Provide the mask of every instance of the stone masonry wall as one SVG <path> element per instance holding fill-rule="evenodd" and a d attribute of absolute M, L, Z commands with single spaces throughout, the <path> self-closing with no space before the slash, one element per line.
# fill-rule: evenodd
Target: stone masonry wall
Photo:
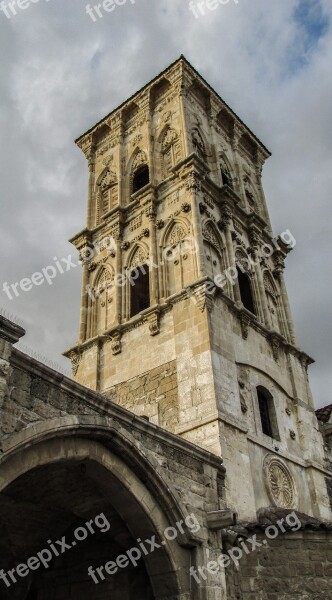
<path fill-rule="evenodd" d="M 258 549 L 241 559 L 239 572 L 233 567 L 226 568 L 226 574 L 229 600 L 332 600 L 332 536 L 323 530 L 282 534 L 276 540 L 269 540 L 266 546 Z M 258 541 L 265 539 L 261 533 L 256 532 Z"/>
<path fill-rule="evenodd" d="M 105 396 L 111 400 L 113 400 L 125 408 L 134 412 L 140 416 L 147 417 L 150 421 L 163 427 L 172 430 L 178 421 L 178 391 L 176 361 L 171 361 L 139 376 L 132 378 L 127 381 L 116 385 L 106 392 Z"/>

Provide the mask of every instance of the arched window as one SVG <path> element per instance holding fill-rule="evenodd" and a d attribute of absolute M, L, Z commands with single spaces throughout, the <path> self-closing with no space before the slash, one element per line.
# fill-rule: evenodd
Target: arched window
<path fill-rule="evenodd" d="M 117 176 L 114 170 L 109 167 L 107 167 L 103 172 L 99 178 L 97 185 L 97 196 L 98 200 L 97 213 L 97 217 L 96 221 L 98 225 L 99 224 L 103 216 L 117 204 L 118 200 L 118 195 Z"/>
<path fill-rule="evenodd" d="M 146 165 L 141 165 L 135 172 L 133 177 L 132 192 L 133 193 L 134 193 L 141 189 L 149 183 L 149 167 Z"/>
<path fill-rule="evenodd" d="M 272 438 L 276 439 L 280 439 L 279 434 L 274 403 L 273 398 L 270 392 L 260 385 L 257 390 L 257 396 L 260 415 L 261 423 L 262 430 L 264 434 Z"/>
<path fill-rule="evenodd" d="M 237 266 L 238 280 L 239 288 L 240 292 L 241 300 L 245 308 L 251 312 L 256 315 L 256 312 L 252 292 L 250 279 L 247 273 L 243 272 Z"/>
<path fill-rule="evenodd" d="M 139 266 L 132 270 L 130 278 L 131 289 L 130 292 L 130 316 L 132 317 L 136 315 L 150 306 L 149 274 L 149 269 L 148 265 L 144 264 Z"/>
<path fill-rule="evenodd" d="M 166 298 L 182 290 L 195 280 L 194 264 L 193 257 L 194 248 L 191 240 L 187 236 L 187 228 L 183 223 L 175 222 L 172 225 L 164 242 L 163 254 L 165 263 L 164 276 L 164 294 Z"/>
<path fill-rule="evenodd" d="M 113 323 L 115 319 L 114 286 L 114 273 L 111 267 L 102 267 L 96 277 L 93 288 L 94 298 L 92 306 L 93 308 L 90 312 L 90 324 L 89 329 L 90 333 L 90 337 L 104 333 Z"/>
<path fill-rule="evenodd" d="M 224 160 L 222 160 L 220 164 L 221 176 L 222 181 L 222 185 L 227 185 L 232 188 L 232 179 L 230 171 L 228 167 L 228 166 Z"/>
<path fill-rule="evenodd" d="M 220 243 L 215 229 L 213 225 L 209 222 L 203 226 L 203 234 L 204 254 L 206 273 L 212 280 L 223 271 L 224 267 L 222 264 L 222 252 Z"/>
<path fill-rule="evenodd" d="M 163 136 L 161 145 L 162 157 L 162 174 L 163 178 L 168 177 L 172 172 L 172 170 L 175 165 L 181 158 L 181 148 L 178 136 L 175 130 L 168 128 L 165 132 Z"/>
<path fill-rule="evenodd" d="M 207 158 L 205 145 L 201 134 L 197 127 L 192 130 L 192 141 L 194 152 L 204 161 L 206 161 L 206 156 Z"/>

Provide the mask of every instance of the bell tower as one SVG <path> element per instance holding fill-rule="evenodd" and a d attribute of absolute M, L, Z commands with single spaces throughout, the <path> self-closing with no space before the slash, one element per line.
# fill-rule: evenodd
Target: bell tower
<path fill-rule="evenodd" d="M 83 268 L 79 342 L 64 354 L 72 360 L 73 376 L 78 382 L 102 393 L 113 401 L 160 426 L 222 456 L 227 470 L 227 503 L 248 519 L 260 508 L 272 504 L 327 518 L 330 514 L 325 482 L 323 449 L 306 372 L 312 359 L 298 347 L 283 275 L 285 258 L 296 242 L 290 230 L 273 237 L 261 179 L 263 164 L 270 154 L 266 148 L 183 56 L 76 141 L 87 158 L 89 170 L 87 227 L 70 240 L 80 253 Z"/>

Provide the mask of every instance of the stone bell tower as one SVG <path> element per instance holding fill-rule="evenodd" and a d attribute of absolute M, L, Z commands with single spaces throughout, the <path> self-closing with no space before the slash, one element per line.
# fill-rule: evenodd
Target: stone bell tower
<path fill-rule="evenodd" d="M 323 448 L 308 382 L 307 367 L 313 361 L 298 347 L 283 276 L 284 260 L 295 241 L 290 232 L 273 238 L 261 178 L 263 164 L 270 155 L 265 147 L 189 63 L 183 56 L 76 141 L 88 160 L 89 172 L 87 226 L 71 240 L 81 255 L 83 275 L 79 340 L 66 354 L 71 360 L 75 379 L 139 415 L 223 457 L 227 472 L 227 503 L 248 519 L 260 508 L 272 504 L 327 518 L 330 514 L 323 463 Z"/>

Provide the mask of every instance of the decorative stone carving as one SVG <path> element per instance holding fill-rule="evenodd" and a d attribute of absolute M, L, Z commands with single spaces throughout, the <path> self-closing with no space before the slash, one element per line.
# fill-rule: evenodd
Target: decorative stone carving
<path fill-rule="evenodd" d="M 141 166 L 147 164 L 147 159 L 145 153 L 141 150 L 140 150 L 136 153 L 132 166 L 132 172 L 133 172 L 139 168 Z"/>
<path fill-rule="evenodd" d="M 159 219 L 161 220 L 157 220 L 156 225 L 158 229 L 162 229 L 163 228 L 165 224 L 163 220 Z"/>
<path fill-rule="evenodd" d="M 275 298 L 276 294 L 276 293 L 274 286 L 272 284 L 271 279 L 268 273 L 266 272 L 265 272 L 263 277 L 265 290 Z"/>
<path fill-rule="evenodd" d="M 205 285 L 203 285 L 199 287 L 193 292 L 195 299 L 196 304 L 203 313 L 206 308 L 209 313 L 213 312 L 212 311 L 213 305 L 213 300 L 214 292 L 210 292 L 208 293 Z"/>
<path fill-rule="evenodd" d="M 177 133 L 174 129 L 168 128 L 163 138 L 162 145 L 162 150 L 165 151 L 173 144 L 177 141 L 178 137 Z"/>
<path fill-rule="evenodd" d="M 113 355 L 117 355 L 121 353 L 122 351 L 121 340 L 121 336 L 120 332 L 114 332 L 111 336 L 111 350 Z"/>
<path fill-rule="evenodd" d="M 133 268 L 137 267 L 140 265 L 144 264 L 147 260 L 147 254 L 145 251 L 142 247 L 138 247 L 132 259 L 131 264 L 130 266 Z"/>
<path fill-rule="evenodd" d="M 188 174 L 188 177 L 186 183 L 186 189 L 191 192 L 195 191 L 196 192 L 200 191 L 201 189 L 201 181 L 196 173 L 192 172 Z"/>
<path fill-rule="evenodd" d="M 86 136 L 77 142 L 77 144 L 80 148 L 88 160 L 91 160 L 92 157 L 95 149 L 92 135 L 86 135 Z"/>
<path fill-rule="evenodd" d="M 277 277 L 281 277 L 279 276 L 282 275 L 285 268 L 285 258 L 282 252 L 278 251 L 275 251 L 273 256 L 274 260 L 275 268 L 274 272 Z"/>
<path fill-rule="evenodd" d="M 183 203 L 181 206 L 181 210 L 185 213 L 187 213 L 191 211 L 191 207 L 189 203 Z"/>
<path fill-rule="evenodd" d="M 172 112 L 169 110 L 167 110 L 162 116 L 162 120 L 165 124 L 166 123 L 169 121 L 171 121 L 172 117 Z"/>
<path fill-rule="evenodd" d="M 150 204 L 150 205 L 146 207 L 145 212 L 146 217 L 150 220 L 154 221 L 155 217 L 156 219 L 157 212 L 156 208 L 152 205 L 154 204 Z"/>
<path fill-rule="evenodd" d="M 106 157 L 102 160 L 102 164 L 106 167 L 109 167 L 110 165 L 113 161 L 113 155 L 110 155 Z"/>
<path fill-rule="evenodd" d="M 139 143 L 143 138 L 142 134 L 138 134 L 133 138 L 132 143 L 132 145 L 137 146 Z"/>
<path fill-rule="evenodd" d="M 222 231 L 229 226 L 232 222 L 232 213 L 231 208 L 227 205 L 229 204 L 223 204 L 222 209 L 222 218 L 219 220 L 218 225 L 219 229 Z"/>
<path fill-rule="evenodd" d="M 246 400 L 246 393 L 245 395 L 246 388 L 245 384 L 243 381 L 239 380 L 240 397 L 240 401 L 241 409 L 242 413 L 247 413 L 248 409 L 247 403 Z"/>
<path fill-rule="evenodd" d="M 206 152 L 204 143 L 201 135 L 198 129 L 194 128 L 192 131 L 192 142 L 194 150 L 198 155 L 199 156 L 204 159 L 206 156 Z"/>
<path fill-rule="evenodd" d="M 174 247 L 176 246 L 185 238 L 186 234 L 184 229 L 180 224 L 176 223 L 173 228 L 169 237 L 168 243 L 169 245 Z"/>
<path fill-rule="evenodd" d="M 154 336 L 160 333 L 159 314 L 157 313 L 153 313 L 146 318 L 146 322 L 148 323 L 150 334 L 152 336 Z"/>
<path fill-rule="evenodd" d="M 280 346 L 280 340 L 278 336 L 272 334 L 270 337 L 270 342 L 272 349 L 273 356 L 276 362 L 278 362 L 279 358 Z"/>
<path fill-rule="evenodd" d="M 278 458 L 270 454 L 265 457 L 263 470 L 266 488 L 271 501 L 275 506 L 286 509 L 295 508 L 296 504 L 297 496 L 294 480 L 287 466 Z"/>
<path fill-rule="evenodd" d="M 72 368 L 72 373 L 74 377 L 77 373 L 81 359 L 81 354 L 74 351 L 72 353 L 71 351 L 70 357 Z"/>
<path fill-rule="evenodd" d="M 108 188 L 117 182 L 116 174 L 113 170 L 107 169 L 104 175 L 100 181 L 100 186 L 103 191 L 107 190 Z"/>
<path fill-rule="evenodd" d="M 243 339 L 247 339 L 249 334 L 250 318 L 245 312 L 241 312 L 240 317 L 241 330 Z"/>
<path fill-rule="evenodd" d="M 202 231 L 204 239 L 214 247 L 219 254 L 221 254 L 221 250 L 219 241 L 215 231 L 211 223 L 208 223 L 203 226 L 203 231 Z"/>

